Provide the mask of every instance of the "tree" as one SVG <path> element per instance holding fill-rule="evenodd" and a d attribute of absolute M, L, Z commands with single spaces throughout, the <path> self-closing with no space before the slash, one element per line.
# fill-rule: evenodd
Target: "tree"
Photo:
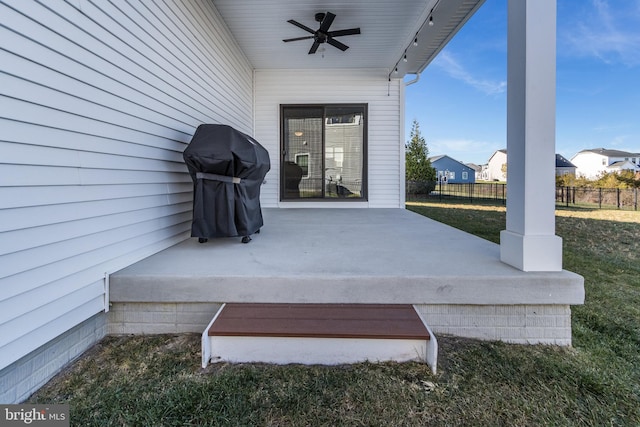
<path fill-rule="evenodd" d="M 428 158 L 428 149 L 425 140 L 421 135 L 418 121 L 414 119 L 411 132 L 411 138 L 406 144 L 405 158 L 406 178 L 407 181 L 436 181 L 436 172 Z"/>
<path fill-rule="evenodd" d="M 406 190 L 407 194 L 422 194 L 427 195 L 435 188 L 436 182 L 436 172 L 428 158 L 428 149 L 424 138 L 421 136 L 418 122 L 414 119 L 411 132 L 411 138 L 405 145 L 405 168 Z"/>
<path fill-rule="evenodd" d="M 635 173 L 629 170 L 626 170 L 617 175 L 616 174 L 616 179 L 622 184 L 627 186 L 629 188 L 640 188 L 640 173 Z"/>
<path fill-rule="evenodd" d="M 616 188 L 624 189 L 631 188 L 640 188 L 640 173 L 635 172 L 628 170 L 617 172 L 607 172 L 601 173 L 596 179 L 589 179 L 583 176 L 575 176 L 571 174 L 556 177 L 556 185 L 559 186 L 578 187 L 583 188 L 603 188 L 607 189 Z"/>

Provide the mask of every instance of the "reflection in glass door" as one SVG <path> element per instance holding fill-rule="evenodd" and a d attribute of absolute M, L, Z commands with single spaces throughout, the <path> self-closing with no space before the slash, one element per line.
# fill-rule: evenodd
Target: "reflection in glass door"
<path fill-rule="evenodd" d="M 284 199 L 311 198 L 323 198 L 323 151 L 322 147 L 323 133 L 323 109 L 316 107 L 297 107 L 295 108 L 283 108 L 283 150 L 282 154 L 283 188 L 282 194 Z"/>
<path fill-rule="evenodd" d="M 282 199 L 363 199 L 365 194 L 365 150 L 366 146 L 365 113 L 366 106 L 362 105 L 351 106 L 340 105 L 336 106 L 282 106 L 282 144 L 281 191 Z"/>

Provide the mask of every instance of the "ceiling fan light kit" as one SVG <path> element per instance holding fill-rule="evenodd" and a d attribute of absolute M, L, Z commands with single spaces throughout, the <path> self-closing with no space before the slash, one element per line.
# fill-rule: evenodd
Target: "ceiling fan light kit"
<path fill-rule="evenodd" d="M 315 54 L 321 44 L 326 43 L 339 49 L 342 51 L 346 51 L 349 47 L 334 38 L 337 37 L 360 34 L 360 28 L 355 28 L 333 31 L 329 31 L 329 29 L 335 19 L 336 15 L 330 12 L 324 13 L 316 13 L 314 17 L 316 21 L 320 23 L 320 26 L 318 30 L 314 30 L 292 19 L 287 21 L 288 22 L 313 35 L 286 39 L 282 42 L 290 42 L 302 40 L 313 39 L 313 43 L 308 53 L 309 54 Z"/>

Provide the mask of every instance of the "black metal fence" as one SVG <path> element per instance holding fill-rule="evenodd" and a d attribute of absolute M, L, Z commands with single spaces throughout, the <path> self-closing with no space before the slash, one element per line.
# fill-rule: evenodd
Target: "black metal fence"
<path fill-rule="evenodd" d="M 506 201 L 506 184 L 500 183 L 450 183 L 432 182 L 424 183 L 408 182 L 406 186 L 407 191 L 405 196 L 407 201 L 457 199 L 465 199 L 471 201 L 497 201 L 504 204 Z M 427 187 L 430 191 L 424 191 Z"/>
<path fill-rule="evenodd" d="M 496 202 L 505 204 L 507 195 L 506 183 L 466 183 L 462 184 L 450 183 L 446 184 L 435 182 L 407 182 L 406 201 L 435 200 L 444 200 L 449 199 L 466 200 L 472 202 Z M 556 187 L 556 205 L 583 207 L 589 208 L 638 210 L 639 189 L 568 187 Z"/>
<path fill-rule="evenodd" d="M 632 189 L 606 188 L 568 187 L 556 187 L 556 203 L 567 206 L 582 206 L 594 208 L 594 207 L 612 209 L 617 209 L 638 210 L 638 198 L 640 190 L 636 188 Z"/>

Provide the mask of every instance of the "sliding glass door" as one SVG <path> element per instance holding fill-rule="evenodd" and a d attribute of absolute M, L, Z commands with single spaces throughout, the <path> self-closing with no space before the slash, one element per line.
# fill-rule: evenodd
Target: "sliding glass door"
<path fill-rule="evenodd" d="M 281 197 L 284 200 L 305 199 L 347 199 L 362 200 L 366 194 L 366 105 L 313 105 L 309 106 L 281 106 L 282 126 Z"/>

